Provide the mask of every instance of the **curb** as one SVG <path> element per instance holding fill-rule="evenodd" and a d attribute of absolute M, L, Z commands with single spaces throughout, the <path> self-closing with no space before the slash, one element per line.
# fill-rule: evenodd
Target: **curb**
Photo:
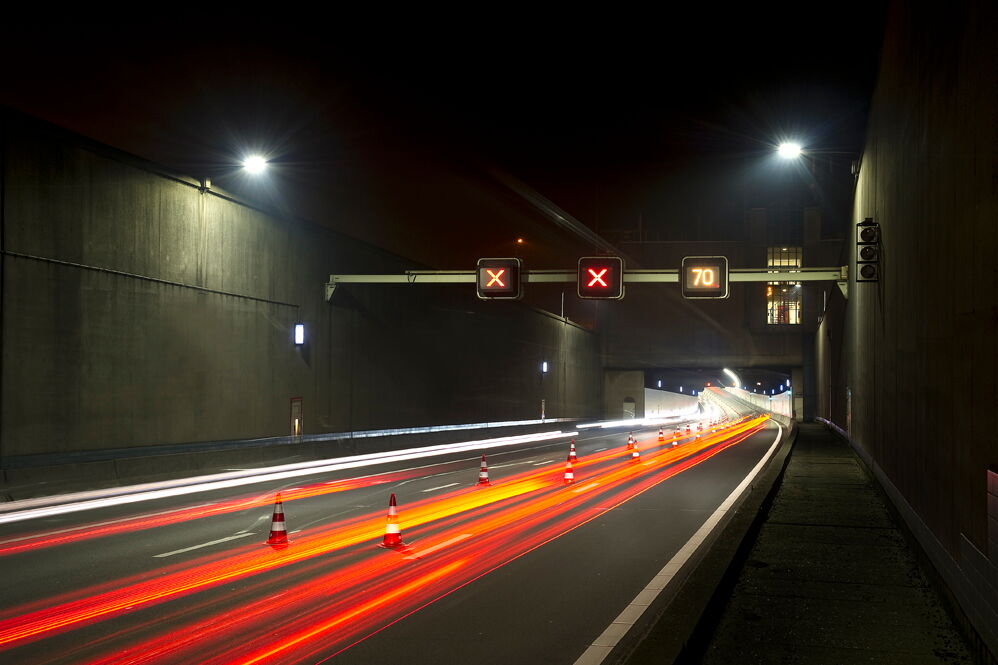
<path fill-rule="evenodd" d="M 620 665 L 656 665 L 690 662 L 708 643 L 717 620 L 727 601 L 780 485 L 798 434 L 796 423 L 792 423 L 785 441 L 744 497 L 726 524 L 704 551 L 679 576 L 683 577 L 677 590 L 662 600 L 645 629 L 631 637 L 608 662 Z"/>

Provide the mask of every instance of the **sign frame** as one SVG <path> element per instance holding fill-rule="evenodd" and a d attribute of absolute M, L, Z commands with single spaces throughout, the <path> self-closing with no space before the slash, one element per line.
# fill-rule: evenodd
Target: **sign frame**
<path fill-rule="evenodd" d="M 477 297 L 482 300 L 520 300 L 523 296 L 523 263 L 520 258 L 512 257 L 495 257 L 493 258 L 479 258 L 476 264 L 475 280 Z M 505 288 L 510 289 L 501 295 L 492 295 L 483 289 L 489 288 L 482 283 L 485 278 L 482 274 L 483 269 L 488 269 L 482 264 L 495 263 L 502 262 L 508 264 L 502 269 L 509 271 L 510 286 Z M 492 275 L 492 279 L 499 279 L 502 272 L 496 275 Z M 515 292 L 513 286 L 515 283 Z"/>
<path fill-rule="evenodd" d="M 622 257 L 614 256 L 585 256 L 579 258 L 577 265 L 577 296 L 582 299 L 603 300 L 622 300 L 625 294 L 624 279 L 624 261 Z M 583 293 L 583 280 L 587 278 L 582 275 L 583 263 L 589 261 L 596 261 L 608 264 L 616 264 L 607 266 L 606 270 L 615 271 L 616 277 L 615 281 L 617 289 L 615 295 L 587 295 Z M 598 275 L 592 275 L 598 280 L 602 281 L 603 272 Z M 608 290 L 614 284 L 610 284 L 606 286 Z"/>
<path fill-rule="evenodd" d="M 682 259 L 679 279 L 682 295 L 686 299 L 727 299 L 730 295 L 730 274 L 728 259 L 724 256 L 687 256 Z M 720 282 L 717 287 L 700 287 L 688 284 L 691 278 L 698 282 L 702 272 L 694 276 L 696 270 L 716 270 Z"/>

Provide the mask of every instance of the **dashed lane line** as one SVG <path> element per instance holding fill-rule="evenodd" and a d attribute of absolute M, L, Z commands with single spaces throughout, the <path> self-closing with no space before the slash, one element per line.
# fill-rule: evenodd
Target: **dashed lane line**
<path fill-rule="evenodd" d="M 224 538 L 215 540 L 197 545 L 160 554 L 154 555 L 154 558 L 162 558 L 184 553 L 221 543 L 255 535 L 251 532 L 245 532 Z"/>

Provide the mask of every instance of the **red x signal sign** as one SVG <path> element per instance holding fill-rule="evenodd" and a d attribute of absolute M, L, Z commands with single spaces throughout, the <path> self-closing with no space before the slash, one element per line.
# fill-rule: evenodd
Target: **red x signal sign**
<path fill-rule="evenodd" d="M 501 280 L 502 275 L 506 272 L 505 269 L 500 269 L 496 270 L 490 269 L 485 269 L 489 279 L 486 285 L 486 288 L 491 288 L 496 285 L 499 288 L 503 288 L 507 285 Z"/>
<path fill-rule="evenodd" d="M 591 299 L 622 299 L 624 294 L 623 283 L 623 260 L 619 257 L 581 257 L 578 264 L 578 294 L 580 298 Z"/>
<path fill-rule="evenodd" d="M 592 287 L 598 284 L 601 287 L 609 287 L 608 283 L 603 279 L 604 275 L 608 272 L 609 268 L 601 268 L 597 274 L 597 269 L 591 268 L 587 268 L 587 273 L 593 278 L 588 282 L 587 287 Z"/>
<path fill-rule="evenodd" d="M 484 299 L 517 299 L 522 296 L 521 281 L 521 260 L 517 258 L 497 258 L 493 259 L 479 259 L 477 265 L 477 276 L 476 285 L 478 297 Z"/>

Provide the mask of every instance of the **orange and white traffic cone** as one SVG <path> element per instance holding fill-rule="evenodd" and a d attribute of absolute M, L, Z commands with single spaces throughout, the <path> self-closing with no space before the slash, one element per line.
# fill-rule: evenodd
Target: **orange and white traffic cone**
<path fill-rule="evenodd" d="M 687 435 L 691 433 L 691 428 L 690 424 L 687 424 L 686 426 L 686 430 L 685 432 Z"/>
<path fill-rule="evenodd" d="M 482 456 L 480 472 L 479 476 L 478 485 L 490 485 L 486 460 L 485 453 Z"/>
<path fill-rule="evenodd" d="M 577 461 L 577 456 L 575 444 L 573 439 L 570 444 L 570 449 L 568 457 L 568 462 L 573 462 Z"/>
<path fill-rule="evenodd" d="M 396 497 L 393 492 L 390 497 L 385 533 L 383 543 L 379 546 L 390 549 L 398 549 L 404 546 L 398 524 L 396 501 Z"/>
<path fill-rule="evenodd" d="M 574 481 L 574 474 L 572 462 L 571 458 L 569 458 L 566 463 L 564 475 L 564 484 L 572 484 Z"/>
<path fill-rule="evenodd" d="M 281 546 L 286 546 L 289 542 L 287 536 L 282 500 L 280 492 L 278 492 L 275 503 L 270 534 L 266 543 L 270 545 Z"/>
<path fill-rule="evenodd" d="M 635 462 L 640 460 L 640 453 L 638 448 L 635 444 L 635 446 L 632 451 L 631 456 L 631 462 Z"/>
<path fill-rule="evenodd" d="M 664 430 L 664 428 L 660 427 L 658 435 L 658 441 L 662 443 L 665 439 Z"/>
<path fill-rule="evenodd" d="M 635 447 L 636 445 L 636 441 L 634 438 L 632 433 L 628 433 L 627 449 L 631 449 Z"/>

